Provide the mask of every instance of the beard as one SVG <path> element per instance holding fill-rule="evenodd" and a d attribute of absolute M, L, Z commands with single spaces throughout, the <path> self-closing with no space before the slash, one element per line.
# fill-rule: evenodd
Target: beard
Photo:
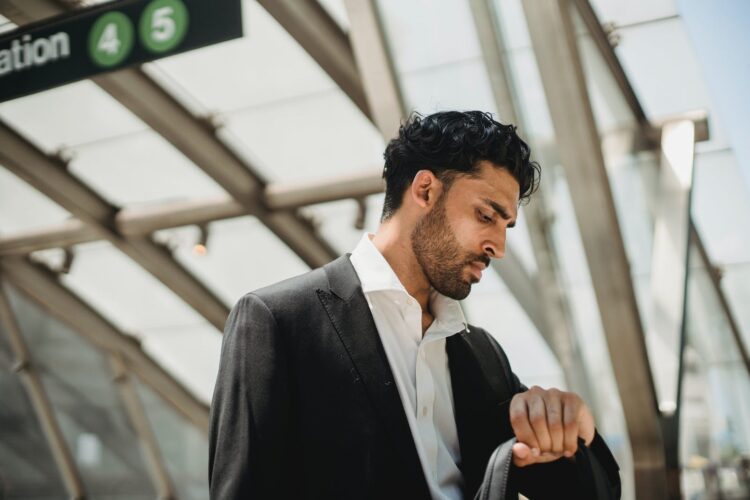
<path fill-rule="evenodd" d="M 416 258 L 432 287 L 441 294 L 455 300 L 461 300 L 467 297 L 474 282 L 464 279 L 464 268 L 473 263 L 481 262 L 488 266 L 491 259 L 483 254 L 474 254 L 463 250 L 451 229 L 447 218 L 444 200 L 447 193 L 443 193 L 433 209 L 418 222 L 411 234 L 411 240 L 412 248 Z"/>

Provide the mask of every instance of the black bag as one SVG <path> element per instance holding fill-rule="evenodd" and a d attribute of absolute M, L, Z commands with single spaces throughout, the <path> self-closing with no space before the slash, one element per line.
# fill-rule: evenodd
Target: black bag
<path fill-rule="evenodd" d="M 509 400 L 512 396 L 509 381 L 512 376 L 508 360 L 495 343 L 481 335 L 470 336 L 466 335 L 466 339 L 481 368 L 499 400 Z M 512 448 L 517 439 L 513 438 L 499 445 L 492 454 L 487 465 L 482 483 L 474 500 L 504 500 L 509 499 L 517 500 L 518 494 L 508 482 L 513 459 Z M 598 500 L 618 500 L 620 496 L 619 481 L 618 487 L 613 488 L 607 480 L 607 473 L 593 452 L 587 448 L 583 439 L 578 439 L 578 450 L 575 455 L 576 468 L 581 482 L 587 490 L 581 500 L 585 499 Z M 611 454 L 601 440 L 602 448 L 601 453 L 608 454 L 611 461 L 616 464 Z"/>

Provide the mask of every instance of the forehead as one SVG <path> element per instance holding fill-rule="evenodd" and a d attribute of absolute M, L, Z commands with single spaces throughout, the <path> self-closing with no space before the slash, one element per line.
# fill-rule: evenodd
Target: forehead
<path fill-rule="evenodd" d="M 454 181 L 454 185 L 451 190 L 457 188 L 463 196 L 492 200 L 506 207 L 513 215 L 517 210 L 519 201 L 520 187 L 518 182 L 506 168 L 499 167 L 487 161 L 481 161 L 479 171 L 473 176 L 461 176 Z"/>

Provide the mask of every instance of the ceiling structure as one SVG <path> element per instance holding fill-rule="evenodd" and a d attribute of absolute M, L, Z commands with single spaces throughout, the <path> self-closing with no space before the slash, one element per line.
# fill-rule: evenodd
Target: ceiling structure
<path fill-rule="evenodd" d="M 633 33 L 657 26 L 679 38 L 679 17 L 670 1 L 654 2 L 625 13 L 606 0 L 478 0 L 443 2 L 423 20 L 426 3 L 389 0 L 255 1 L 243 1 L 244 37 L 0 104 L 0 312 L 2 383 L 17 399 L 10 422 L 34 415 L 38 424 L 24 422 L 22 443 L 0 433 L 0 464 L 15 463 L 19 492 L 34 484 L 78 498 L 106 491 L 114 477 L 131 497 L 204 498 L 206 460 L 178 458 L 185 452 L 202 455 L 224 321 L 232 305 L 246 292 L 316 267 L 353 248 L 364 229 L 376 229 L 382 200 L 382 149 L 410 110 L 485 109 L 518 126 L 544 170 L 541 190 L 523 211 L 506 253 L 463 304 L 468 317 L 497 335 L 525 383 L 569 387 L 589 401 L 623 469 L 625 497 L 660 498 L 678 493 L 681 481 L 666 473 L 683 467 L 683 483 L 692 471 L 677 449 L 684 433 L 710 418 L 695 410 L 694 387 L 737 379 L 736 391 L 748 386 L 750 319 L 738 306 L 750 291 L 750 241 L 707 223 L 703 209 L 731 170 L 731 150 L 711 114 L 684 111 L 707 106 L 687 88 L 685 101 L 671 107 L 656 99 Z M 692 210 L 684 209 L 685 252 L 669 255 L 684 272 L 677 285 L 685 307 L 672 332 L 680 347 L 655 359 L 653 303 L 659 302 L 654 270 L 665 262 L 653 232 L 663 222 L 655 201 L 667 196 L 656 179 L 671 163 L 664 156 L 675 122 L 692 128 L 692 136 L 676 146 L 682 154 L 695 153 Z M 81 7 L 82 2 L 58 0 L 0 0 L 0 31 Z M 737 443 L 733 457 L 749 454 L 750 430 L 740 425 L 728 439 Z M 750 401 L 745 395 L 715 413 L 750 415 Z M 25 457 L 31 443 L 48 451 L 49 461 L 31 465 Z M 670 400 L 658 387 L 663 376 L 681 381 Z M 84 419 L 74 405 L 99 409 L 103 424 Z M 98 382 L 86 399 L 87 378 L 75 373 L 80 362 Z M 113 452 L 128 439 L 141 446 L 134 456 Z M 59 343 L 62 362 L 39 343 Z M 618 21 L 603 28 L 596 11 Z M 735 222 L 750 229 L 750 209 Z M 661 368 L 666 355 L 675 359 L 671 369 Z M 709 177 L 702 162 L 720 170 Z M 148 465 L 134 465 L 140 452 Z"/>

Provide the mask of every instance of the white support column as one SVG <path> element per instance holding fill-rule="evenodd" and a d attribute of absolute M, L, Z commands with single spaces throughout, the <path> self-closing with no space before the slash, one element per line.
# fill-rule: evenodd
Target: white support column
<path fill-rule="evenodd" d="M 686 294 L 691 192 L 693 175 L 694 125 L 692 120 L 687 119 L 665 124 L 661 136 L 661 163 L 654 218 L 654 237 L 651 268 L 651 315 L 646 340 L 661 412 L 668 415 L 674 412 L 677 406 L 678 374 L 681 336 Z"/>

